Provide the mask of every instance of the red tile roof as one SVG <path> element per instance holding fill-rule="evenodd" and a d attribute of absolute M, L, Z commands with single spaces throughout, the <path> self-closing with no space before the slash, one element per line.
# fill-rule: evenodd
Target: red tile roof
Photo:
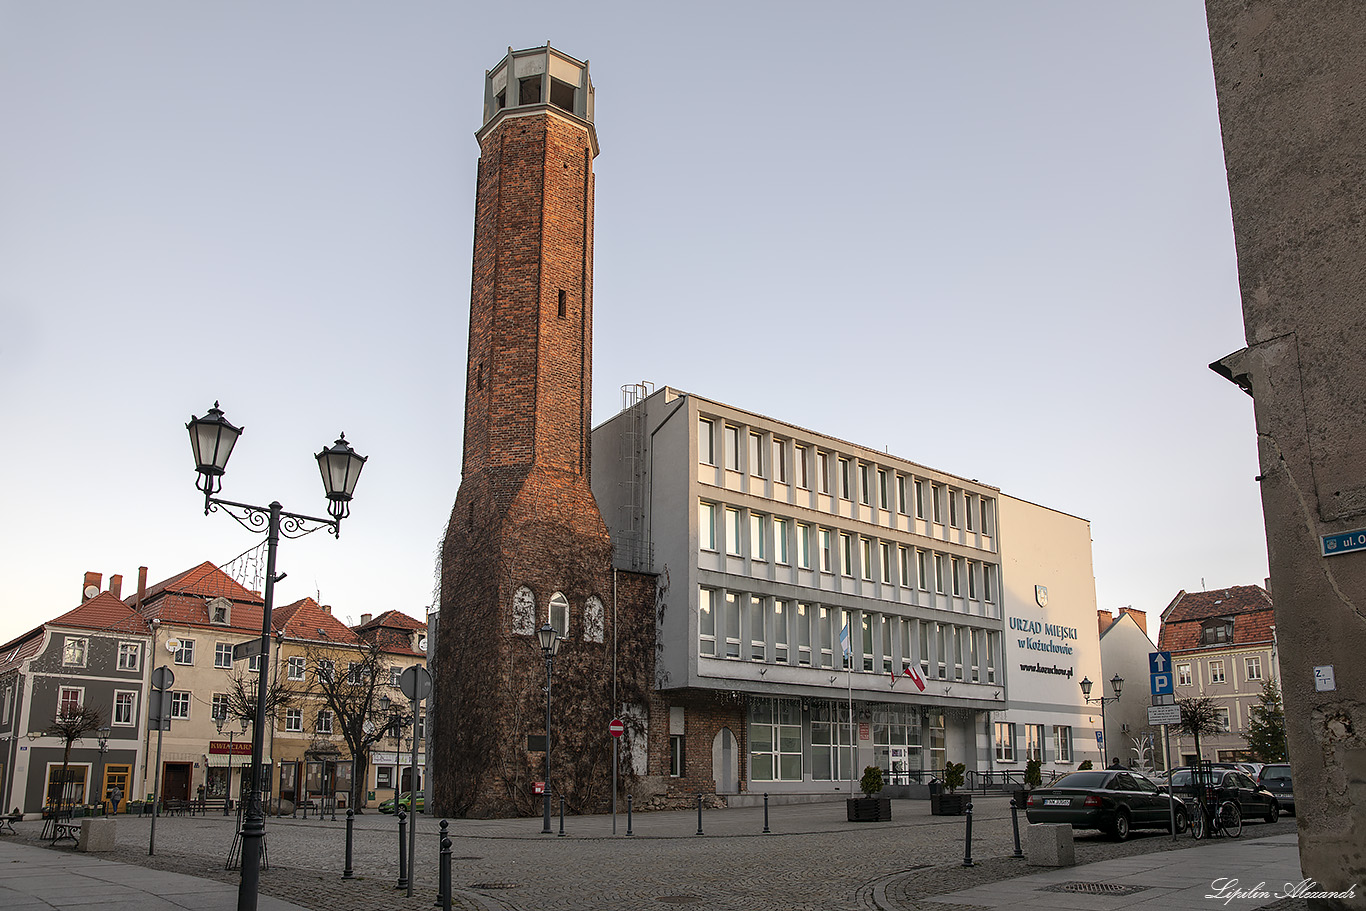
<path fill-rule="evenodd" d="M 1275 622 L 1274 608 L 1268 593 L 1258 585 L 1189 593 L 1181 590 L 1163 612 L 1159 643 L 1160 649 L 1174 652 L 1223 648 L 1233 648 L 1272 642 L 1272 628 Z M 1204 621 L 1230 617 L 1233 621 L 1233 637 L 1230 642 L 1217 645 L 1204 644 L 1202 640 Z"/>
<path fill-rule="evenodd" d="M 288 637 L 305 640 L 355 644 L 361 641 L 358 635 L 330 612 L 311 598 L 306 598 L 275 610 L 272 617 L 274 626 Z"/>
<path fill-rule="evenodd" d="M 1273 609 L 1270 595 L 1259 585 L 1233 587 L 1202 592 L 1192 592 L 1180 591 L 1161 615 L 1163 622 L 1192 620 L 1232 615 L 1252 611 Z"/>
<path fill-rule="evenodd" d="M 126 604 L 108 592 L 103 592 L 51 621 L 51 625 L 91 630 L 141 634 L 149 634 L 149 628 L 145 619 Z"/>
<path fill-rule="evenodd" d="M 427 630 L 427 624 L 397 610 L 389 610 L 354 628 L 358 631 L 381 627 L 393 628 L 409 630 Z"/>
<path fill-rule="evenodd" d="M 144 595 L 144 604 L 166 592 L 198 595 L 204 598 L 226 597 L 234 601 L 264 603 L 261 595 L 242 586 L 212 563 L 206 562 L 167 579 L 149 588 Z M 136 602 L 136 594 L 123 600 L 130 605 Z"/>
<path fill-rule="evenodd" d="M 0 647 L 0 676 L 18 667 L 26 660 L 39 652 L 44 641 L 43 627 L 39 627 L 26 634 Z"/>

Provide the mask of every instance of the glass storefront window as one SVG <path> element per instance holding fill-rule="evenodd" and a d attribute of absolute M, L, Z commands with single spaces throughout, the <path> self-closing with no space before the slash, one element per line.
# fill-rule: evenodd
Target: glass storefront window
<path fill-rule="evenodd" d="M 757 698 L 751 700 L 749 732 L 750 750 L 750 778 L 754 781 L 800 781 L 802 777 L 802 723 L 800 702 L 788 699 Z"/>

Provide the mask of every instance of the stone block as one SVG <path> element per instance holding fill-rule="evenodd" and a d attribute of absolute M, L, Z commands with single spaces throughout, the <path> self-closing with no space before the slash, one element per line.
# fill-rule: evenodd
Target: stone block
<path fill-rule="evenodd" d="M 85 852 L 106 852 L 113 851 L 116 846 L 116 819 L 109 817 L 96 817 L 81 820 L 81 832 L 78 842 L 78 850 Z"/>
<path fill-rule="evenodd" d="M 1026 856 L 1028 865 L 1052 867 L 1070 866 L 1075 864 L 1075 855 L 1073 829 L 1070 824 L 1041 824 L 1028 825 L 1026 832 Z"/>

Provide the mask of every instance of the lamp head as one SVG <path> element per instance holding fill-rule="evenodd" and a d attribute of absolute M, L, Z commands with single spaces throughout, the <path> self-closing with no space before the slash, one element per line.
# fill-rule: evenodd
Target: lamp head
<path fill-rule="evenodd" d="M 193 416 L 186 426 L 189 433 L 196 466 L 199 476 L 195 486 L 209 497 L 221 488 L 221 479 L 233 448 L 243 429 L 229 423 L 215 401 L 214 406 L 201 418 Z"/>
<path fill-rule="evenodd" d="M 215 724 L 218 732 L 221 734 L 224 728 L 226 720 L 226 712 L 219 712 L 214 717 Z"/>
<path fill-rule="evenodd" d="M 1079 684 L 1083 693 L 1084 698 L 1088 699 L 1093 685 L 1089 678 L 1084 675 L 1083 679 Z"/>
<path fill-rule="evenodd" d="M 554 655 L 558 649 L 557 630 L 547 622 L 537 630 L 537 635 L 541 649 L 546 655 Z"/>
<path fill-rule="evenodd" d="M 343 432 L 331 447 L 326 447 L 316 456 L 329 505 L 329 514 L 338 521 L 349 515 L 349 504 L 360 473 L 367 458 L 356 453 L 345 440 Z"/>
<path fill-rule="evenodd" d="M 1123 678 L 1116 673 L 1114 677 L 1110 681 L 1115 697 L 1119 698 L 1121 694 L 1124 682 Z"/>

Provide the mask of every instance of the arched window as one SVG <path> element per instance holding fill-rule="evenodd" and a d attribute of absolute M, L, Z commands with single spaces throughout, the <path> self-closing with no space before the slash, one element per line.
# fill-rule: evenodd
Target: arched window
<path fill-rule="evenodd" d="M 550 598 L 549 609 L 549 623 L 556 630 L 559 637 L 564 638 L 569 637 L 569 602 L 562 593 L 557 592 Z"/>
<path fill-rule="evenodd" d="M 524 586 L 517 589 L 513 597 L 511 626 L 513 633 L 527 635 L 534 633 L 536 612 L 534 595 L 529 588 Z"/>
<path fill-rule="evenodd" d="M 604 641 L 604 604 L 596 595 L 592 595 L 585 601 L 583 618 L 584 630 L 584 640 L 591 642 L 600 643 Z"/>

